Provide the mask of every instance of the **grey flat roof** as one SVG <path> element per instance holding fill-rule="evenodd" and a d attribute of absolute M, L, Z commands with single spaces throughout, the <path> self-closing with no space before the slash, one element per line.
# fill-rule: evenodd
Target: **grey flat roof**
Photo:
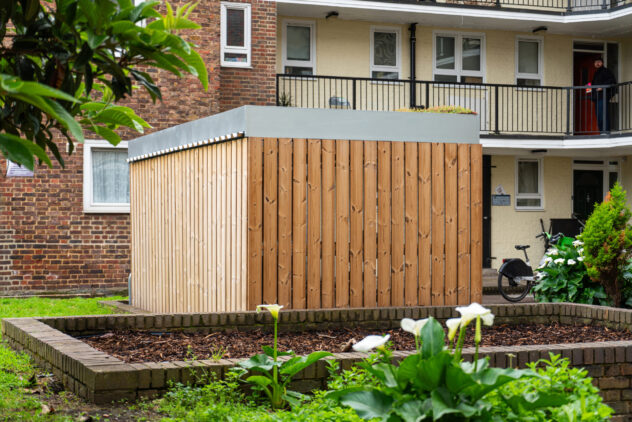
<path fill-rule="evenodd" d="M 240 133 L 247 137 L 327 139 L 456 143 L 479 144 L 479 115 L 403 112 L 365 111 L 330 109 L 310 109 L 269 106 L 244 106 L 232 110 L 176 126 L 138 138 L 128 144 L 128 157 L 133 158 L 215 138 Z"/>

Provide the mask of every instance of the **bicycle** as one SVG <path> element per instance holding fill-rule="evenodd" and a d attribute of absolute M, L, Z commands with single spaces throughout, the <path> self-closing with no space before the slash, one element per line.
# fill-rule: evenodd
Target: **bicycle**
<path fill-rule="evenodd" d="M 531 245 L 515 245 L 515 250 L 522 250 L 525 256 L 525 260 L 518 258 L 507 259 L 498 270 L 498 289 L 501 295 L 507 300 L 511 302 L 519 302 L 527 296 L 536 280 L 526 249 Z M 552 236 L 544 231 L 535 237 L 544 239 L 546 248 L 550 245 L 557 243 L 564 235 L 561 233 Z"/>

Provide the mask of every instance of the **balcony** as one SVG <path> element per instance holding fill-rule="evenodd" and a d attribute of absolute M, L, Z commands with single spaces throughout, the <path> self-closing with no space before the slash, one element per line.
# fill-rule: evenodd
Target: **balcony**
<path fill-rule="evenodd" d="M 609 131 L 600 132 L 594 103 L 585 86 L 560 87 L 548 86 L 524 86 L 496 84 L 449 83 L 441 82 L 323 76 L 300 76 L 277 74 L 277 105 L 306 108 L 325 108 L 379 111 L 391 111 L 406 108 L 429 108 L 439 106 L 461 106 L 475 111 L 480 117 L 480 132 L 482 137 L 530 137 L 560 139 L 602 135 L 607 132 L 612 136 L 632 135 L 632 81 L 610 86 L 592 86 L 594 91 L 600 88 L 606 91 L 611 100 L 602 102 L 601 114 L 610 118 Z"/>
<path fill-rule="evenodd" d="M 558 13 L 591 12 L 616 9 L 631 4 L 630 0 L 425 0 L 417 4 L 424 5 L 448 6 L 457 7 L 484 7 L 488 8 L 521 10 L 534 11 L 545 11 Z M 400 1 L 400 3 L 407 4 L 411 2 Z"/>

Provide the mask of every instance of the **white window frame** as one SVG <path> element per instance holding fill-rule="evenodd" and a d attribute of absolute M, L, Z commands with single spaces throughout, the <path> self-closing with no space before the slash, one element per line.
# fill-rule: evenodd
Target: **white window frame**
<path fill-rule="evenodd" d="M 518 211 L 540 211 L 544 210 L 543 173 L 543 158 L 523 157 L 517 157 L 515 163 L 515 209 Z M 519 194 L 519 162 L 538 162 L 538 194 Z M 518 199 L 540 199 L 540 206 L 518 206 Z"/>
<path fill-rule="evenodd" d="M 540 86 L 544 86 L 544 72 L 543 67 L 544 63 L 543 56 L 543 37 L 533 37 L 521 36 L 516 38 L 515 49 L 515 84 L 518 85 L 518 79 L 540 80 Z M 537 42 L 538 46 L 538 68 L 539 72 L 538 74 L 528 73 L 519 73 L 519 45 L 520 41 L 527 42 Z M 537 88 L 532 86 L 522 86 L 526 88 Z"/>
<path fill-rule="evenodd" d="M 484 33 L 436 31 L 433 34 L 432 60 L 433 64 L 433 81 L 437 75 L 452 76 L 457 76 L 457 83 L 462 83 L 462 77 L 470 76 L 473 77 L 481 77 L 482 83 L 486 83 L 486 39 Z M 462 38 L 479 38 L 481 42 L 481 55 L 480 59 L 481 63 L 480 70 L 478 71 L 462 70 Z M 436 51 L 437 37 L 451 37 L 455 38 L 455 69 L 438 69 L 436 61 L 437 57 Z"/>
<path fill-rule="evenodd" d="M 286 66 L 295 67 L 312 67 L 312 75 L 316 75 L 316 21 L 300 20 L 284 20 L 282 30 L 282 73 L 285 73 Z M 301 26 L 310 28 L 310 61 L 294 60 L 289 60 L 287 57 L 287 26 Z"/>
<path fill-rule="evenodd" d="M 251 68 L 251 3 L 243 3 L 221 2 L 220 19 L 221 24 L 220 25 L 220 53 L 221 55 L 220 60 L 221 66 L 226 67 Z M 244 47 L 227 46 L 227 9 L 237 9 L 244 10 Z M 237 54 L 246 54 L 246 62 L 239 62 L 225 61 L 224 58 L 226 53 Z"/>
<path fill-rule="evenodd" d="M 104 140 L 85 140 L 83 148 L 83 203 L 84 213 L 130 213 L 130 203 L 95 203 L 93 200 L 93 185 L 92 162 L 92 150 L 121 149 L 127 150 L 128 146 L 128 141 L 121 141 L 116 147 Z"/>
<path fill-rule="evenodd" d="M 401 79 L 401 58 L 402 54 L 401 35 L 401 28 L 397 27 L 383 26 L 372 26 L 370 29 L 370 62 L 369 77 L 373 79 L 373 72 L 397 72 L 397 79 Z M 376 32 L 381 33 L 395 33 L 396 37 L 396 66 L 392 66 L 374 65 L 374 35 Z"/>

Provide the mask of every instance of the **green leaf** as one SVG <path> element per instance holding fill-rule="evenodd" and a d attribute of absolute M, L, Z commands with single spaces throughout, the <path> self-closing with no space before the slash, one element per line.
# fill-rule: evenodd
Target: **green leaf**
<path fill-rule="evenodd" d="M 245 381 L 251 384 L 255 384 L 263 388 L 265 388 L 274 382 L 271 379 L 265 376 L 259 375 L 254 375 L 249 377 L 245 380 Z"/>
<path fill-rule="evenodd" d="M 262 349 L 267 356 L 273 357 L 274 353 L 274 349 L 271 347 L 263 344 Z M 277 355 L 278 357 L 283 356 L 293 356 L 296 354 L 292 351 L 281 351 L 277 350 Z"/>
<path fill-rule="evenodd" d="M 443 329 L 438 321 L 431 316 L 428 321 L 421 330 L 422 348 L 422 356 L 425 358 L 429 358 L 439 353 L 443 350 L 445 333 L 444 333 Z"/>
<path fill-rule="evenodd" d="M 209 90 L 208 89 L 208 75 L 206 67 L 200 55 L 196 51 L 191 49 L 188 54 L 181 56 L 184 62 L 191 66 L 196 71 L 196 75 L 201 83 L 205 91 Z"/>
<path fill-rule="evenodd" d="M 88 43 L 89 47 L 93 50 L 100 46 L 108 37 L 108 35 L 98 35 L 93 32 L 94 31 L 88 30 L 87 31 L 88 39 Z"/>
<path fill-rule="evenodd" d="M 542 408 L 561 406 L 569 402 L 569 396 L 564 394 L 550 392 L 542 392 L 518 395 L 514 395 L 508 398 L 503 399 L 514 409 L 522 409 L 530 411 Z"/>
<path fill-rule="evenodd" d="M 445 375 L 448 365 L 452 365 L 454 361 L 452 356 L 448 351 L 444 351 L 428 359 L 422 360 L 419 364 L 417 377 L 413 379 L 413 382 L 417 388 L 427 391 L 431 391 L 444 383 Z"/>
<path fill-rule="evenodd" d="M 288 376 L 288 380 L 293 376 L 302 370 L 308 367 L 317 361 L 325 357 L 329 356 L 333 356 L 330 352 L 322 351 L 316 351 L 307 356 L 303 356 L 298 358 L 291 359 L 286 362 L 281 366 L 280 373 Z"/>
<path fill-rule="evenodd" d="M 394 412 L 402 418 L 406 422 L 417 422 L 425 418 L 426 414 L 425 410 L 421 401 L 417 400 L 411 400 L 399 405 L 394 408 Z"/>
<path fill-rule="evenodd" d="M 6 158 L 31 170 L 34 170 L 34 164 L 33 155 L 27 147 L 21 143 L 17 142 L 15 138 L 19 138 L 13 135 L 2 133 L 0 133 L 0 150 Z"/>
<path fill-rule="evenodd" d="M 274 366 L 274 360 L 268 356 L 264 354 L 259 354 L 250 358 L 250 359 L 239 362 L 238 365 L 243 368 L 249 370 L 271 371 Z"/>
<path fill-rule="evenodd" d="M 104 126 L 93 126 L 91 129 L 101 137 L 106 140 L 111 144 L 115 146 L 119 144 L 121 140 L 120 136 L 112 130 Z"/>
<path fill-rule="evenodd" d="M 7 75 L 0 75 L 0 88 L 1 88 L 11 94 L 21 94 L 29 96 L 40 96 L 54 98 L 76 103 L 80 101 L 72 96 L 62 91 L 40 83 L 27 81 L 22 81 L 18 78 Z"/>
<path fill-rule="evenodd" d="M 373 390 L 371 391 L 360 391 L 348 393 L 341 397 L 340 401 L 341 403 L 354 409 L 358 415 L 360 417 L 364 419 L 381 418 L 385 418 L 391 411 L 393 403 L 393 399 L 384 393 L 377 390 Z"/>

